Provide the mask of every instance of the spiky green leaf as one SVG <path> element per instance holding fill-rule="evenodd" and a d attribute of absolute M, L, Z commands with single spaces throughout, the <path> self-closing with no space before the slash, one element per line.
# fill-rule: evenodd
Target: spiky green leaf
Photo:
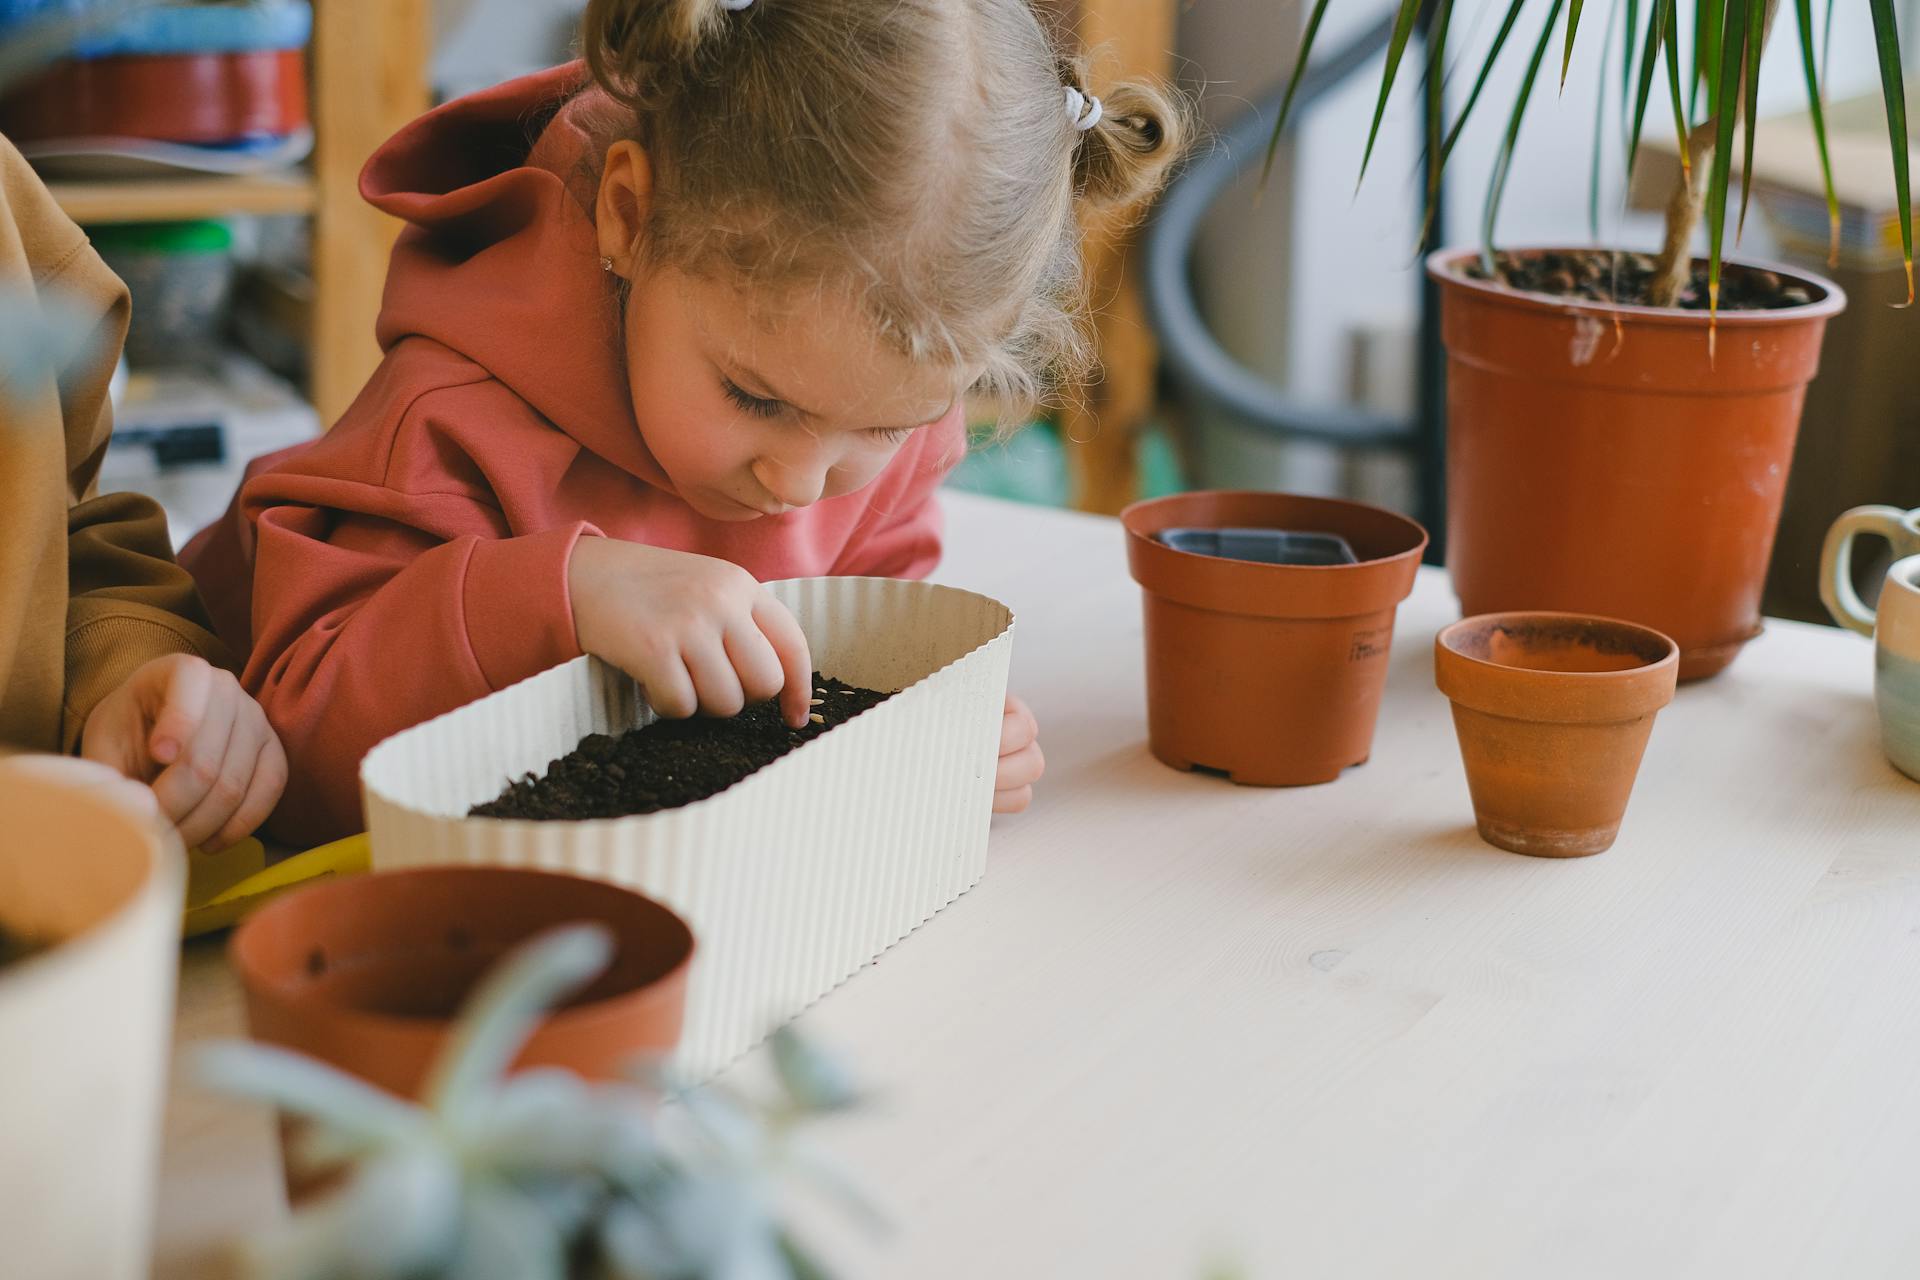
<path fill-rule="evenodd" d="M 1691 183 L 1691 159 L 1688 137 L 1690 130 L 1687 109 L 1682 96 L 1679 68 L 1680 52 L 1677 6 L 1670 2 L 1666 8 L 1665 36 L 1663 40 L 1665 61 L 1678 150 L 1684 179 Z"/>
<path fill-rule="evenodd" d="M 1277 153 L 1277 149 L 1284 132 L 1300 82 L 1307 67 L 1311 51 L 1329 0 L 1317 0 L 1302 36 L 1294 67 L 1267 147 L 1260 184 L 1263 189 L 1270 177 Z"/>
<path fill-rule="evenodd" d="M 1907 287 L 1906 305 L 1911 306 L 1915 299 L 1913 228 L 1910 181 L 1910 159 L 1904 83 L 1893 0 L 1869 0 L 1880 69 L 1884 102 L 1888 118 L 1890 142 L 1892 149 L 1897 209 Z"/>
<path fill-rule="evenodd" d="M 1715 79 L 1717 91 L 1713 101 L 1716 139 L 1706 195 L 1706 214 L 1709 236 L 1709 315 L 1717 317 L 1727 200 L 1731 168 L 1734 132 L 1739 114 L 1742 58 L 1746 47 L 1746 21 L 1748 8 L 1744 0 L 1731 0 L 1723 6 L 1725 22 L 1720 35 L 1721 65 Z"/>
<path fill-rule="evenodd" d="M 1449 157 L 1477 103 L 1508 37 L 1516 24 L 1526 0 L 1512 0 L 1490 47 L 1466 102 L 1448 134 L 1442 149 L 1442 165 Z"/>
<path fill-rule="evenodd" d="M 1724 31 L 1726 0 L 1698 0 L 1695 7 L 1694 54 L 1694 73 L 1689 104 L 1689 120 L 1698 122 L 1701 93 L 1704 88 L 1707 105 L 1711 109 L 1718 100 L 1722 53 L 1721 44 Z"/>
<path fill-rule="evenodd" d="M 1491 273 L 1494 265 L 1492 248 L 1495 225 L 1514 151 L 1534 85 L 1548 49 L 1564 0 L 1553 0 L 1518 92 L 1505 136 L 1493 170 L 1482 222 L 1482 258 L 1485 268 Z"/>
<path fill-rule="evenodd" d="M 1425 244 L 1434 208 L 1437 203 L 1444 162 L 1445 108 L 1445 51 L 1453 0 L 1438 0 L 1427 40 L 1426 91 L 1427 95 L 1425 148 L 1426 152 L 1427 182 L 1426 201 L 1427 217 L 1422 229 L 1421 242 Z"/>
<path fill-rule="evenodd" d="M 1748 0 L 1742 91 L 1744 152 L 1742 168 L 1741 199 L 1736 231 L 1736 245 L 1742 238 L 1750 200 L 1758 116 L 1757 110 L 1760 67 L 1769 30 L 1768 13 L 1769 0 Z"/>
<path fill-rule="evenodd" d="M 1631 147 L 1631 116 L 1636 65 L 1635 54 L 1639 38 L 1641 11 L 1640 0 L 1626 0 L 1624 25 L 1622 31 L 1620 82 L 1619 88 L 1623 147 Z"/>
<path fill-rule="evenodd" d="M 1380 89 L 1362 158 L 1359 177 L 1363 180 L 1405 49 L 1414 29 L 1423 0 L 1402 0 L 1389 41 Z"/>
<path fill-rule="evenodd" d="M 1563 92 L 1574 50 L 1577 30 L 1584 5 L 1584 0 L 1572 0 L 1569 9 L 1562 70 L 1560 80 L 1560 87 Z"/>
<path fill-rule="evenodd" d="M 1621 16 L 1621 4 L 1616 0 L 1609 10 L 1606 38 L 1602 41 L 1602 59 L 1600 71 L 1600 89 L 1596 99 L 1595 115 L 1589 152 L 1588 218 L 1590 237 L 1597 245 L 1601 237 L 1601 161 L 1603 153 L 1603 133 L 1608 109 L 1607 70 L 1612 48 L 1612 33 Z"/>
<path fill-rule="evenodd" d="M 1810 116 L 1819 156 L 1824 192 L 1828 209 L 1830 234 L 1828 266 L 1837 264 L 1841 230 L 1841 215 L 1833 178 L 1824 112 L 1824 95 L 1817 67 L 1812 12 L 1812 0 L 1796 0 L 1797 29 L 1808 96 Z"/>
<path fill-rule="evenodd" d="M 1626 173 L 1631 176 L 1635 166 L 1654 74 L 1661 52 L 1667 27 L 1673 16 L 1674 0 L 1656 0 L 1646 31 L 1639 69 L 1638 81 L 1633 100 Z M 1684 144 L 1680 150 L 1685 154 Z"/>

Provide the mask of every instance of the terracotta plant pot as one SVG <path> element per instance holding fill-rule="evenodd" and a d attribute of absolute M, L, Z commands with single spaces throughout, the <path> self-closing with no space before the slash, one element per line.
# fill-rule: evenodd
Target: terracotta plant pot
<path fill-rule="evenodd" d="M 1177 769 L 1208 768 L 1247 785 L 1302 785 L 1327 782 L 1368 758 L 1388 663 L 1395 611 L 1411 590 L 1428 535 L 1418 524 L 1394 513 L 1352 502 L 1269 493 L 1216 491 L 1186 494 L 1134 504 L 1123 513 L 1132 576 L 1143 588 L 1150 748 L 1157 758 Z M 1177 551 L 1154 538 L 1163 529 L 1248 527 L 1337 534 L 1350 544 L 1360 563 L 1325 565 L 1262 564 Z"/>
<path fill-rule="evenodd" d="M 1657 712 L 1674 698 L 1679 658 L 1676 642 L 1661 633 L 1630 623 L 1571 614 L 1511 613 L 1468 618 L 1443 630 L 1436 640 L 1436 682 L 1452 701 L 1456 730 L 1481 837 L 1498 847 L 1533 856 L 1574 857 L 1604 852 L 1615 841 Z"/>
<path fill-rule="evenodd" d="M 514 947 L 552 927 L 583 920 L 606 924 L 618 944 L 611 966 L 591 986 L 538 1027 L 516 1060 L 515 1067 L 559 1066 L 591 1079 L 616 1079 L 637 1059 L 669 1052 L 679 1039 L 693 937 L 686 924 L 664 906 L 620 886 L 558 873 L 487 867 L 438 867 L 329 880 L 279 898 L 242 923 L 230 943 L 230 956 L 244 988 L 252 1037 L 323 1060 L 398 1095 L 416 1098 L 448 1035 L 449 1023 L 480 978 Z"/>
<path fill-rule="evenodd" d="M 5 814 L 6 836 L 0 840 L 0 929 L 46 948 L 0 968 L 0 1274 L 56 1280 L 133 1280 L 149 1273 L 155 1190 L 184 884 L 184 858 L 173 834 L 117 806 L 97 789 L 30 776 L 17 764 L 0 768 L 0 814 Z"/>
<path fill-rule="evenodd" d="M 1807 305 L 1771 311 L 1722 312 L 1711 357 L 1706 313 L 1545 298 L 1461 274 L 1474 252 L 1448 249 L 1427 260 L 1443 297 L 1443 334 L 1448 353 L 1448 566 L 1465 615 L 1524 609 L 1562 610 L 1629 619 L 1671 635 L 1680 646 L 1680 679 L 1699 679 L 1720 672 L 1761 628 L 1760 600 L 1794 450 L 1806 385 L 1816 371 L 1826 321 L 1846 304 L 1838 286 L 1802 271 L 1782 272 L 1805 284 L 1816 300 Z"/>

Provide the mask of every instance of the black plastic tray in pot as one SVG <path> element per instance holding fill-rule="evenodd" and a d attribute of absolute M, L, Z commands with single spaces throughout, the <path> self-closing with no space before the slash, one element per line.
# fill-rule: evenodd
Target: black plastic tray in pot
<path fill-rule="evenodd" d="M 1358 558 L 1345 538 L 1329 533 L 1272 529 L 1227 527 L 1223 528 L 1171 528 L 1160 531 L 1155 537 L 1174 550 L 1193 554 L 1276 565 L 1307 566 L 1349 565 L 1358 563 Z"/>

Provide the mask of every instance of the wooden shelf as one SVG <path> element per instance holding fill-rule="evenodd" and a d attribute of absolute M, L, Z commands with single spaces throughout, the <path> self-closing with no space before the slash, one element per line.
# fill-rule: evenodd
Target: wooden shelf
<path fill-rule="evenodd" d="M 56 181 L 48 186 L 69 216 L 81 224 L 196 219 L 242 214 L 307 214 L 317 207 L 317 189 L 313 176 L 303 171 L 244 176 L 192 176 L 104 181 Z"/>

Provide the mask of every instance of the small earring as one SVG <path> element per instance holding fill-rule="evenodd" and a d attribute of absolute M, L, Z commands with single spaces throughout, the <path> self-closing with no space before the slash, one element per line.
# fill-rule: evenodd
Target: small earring
<path fill-rule="evenodd" d="M 610 273 L 614 271 L 615 264 L 612 258 L 604 256 L 600 258 L 600 265 L 603 271 Z"/>

